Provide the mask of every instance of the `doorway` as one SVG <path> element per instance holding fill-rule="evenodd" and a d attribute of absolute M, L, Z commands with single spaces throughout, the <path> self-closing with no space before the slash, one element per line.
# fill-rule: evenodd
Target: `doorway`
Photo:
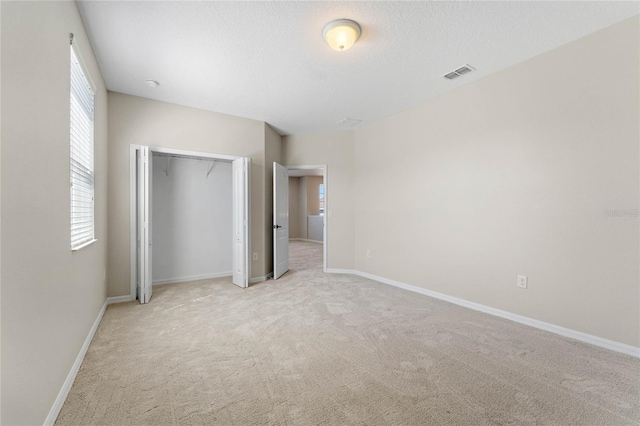
<path fill-rule="evenodd" d="M 326 165 L 310 165 L 282 166 L 274 162 L 274 279 L 285 273 L 288 269 L 290 241 L 302 241 L 322 245 L 322 263 L 324 272 L 327 268 L 327 224 L 327 218 L 331 213 L 328 207 L 328 176 Z"/>
<path fill-rule="evenodd" d="M 154 200 L 154 190 L 165 191 L 172 185 L 157 179 L 163 174 L 167 175 L 178 172 L 177 166 L 195 162 L 204 165 L 201 178 L 208 179 L 214 176 L 214 171 L 218 163 L 216 174 L 230 172 L 225 184 L 230 188 L 222 188 L 218 185 L 217 190 L 225 193 L 230 196 L 220 200 L 229 206 L 218 211 L 201 212 L 209 222 L 217 214 L 221 218 L 230 219 L 226 232 L 221 231 L 220 237 L 228 236 L 227 241 L 218 244 L 217 250 L 226 245 L 225 256 L 232 261 L 222 263 L 198 251 L 199 246 L 204 249 L 208 242 L 202 241 L 195 243 L 192 236 L 190 245 L 191 255 L 200 257 L 200 270 L 228 269 L 217 273 L 231 275 L 233 283 L 244 288 L 248 287 L 249 275 L 249 170 L 250 158 L 138 145 L 130 145 L 130 179 L 131 201 L 130 219 L 131 257 L 131 298 L 136 298 L 142 303 L 148 303 L 151 299 L 154 281 L 158 284 L 176 277 L 157 277 L 158 274 L 171 275 L 181 270 L 180 265 L 167 257 L 172 255 L 164 248 L 154 254 L 154 230 L 163 232 L 162 226 L 169 225 L 174 233 L 185 231 L 184 223 L 167 223 L 167 209 L 181 209 L 170 200 L 166 200 L 166 194 L 157 192 L 160 200 Z M 188 184 L 179 191 L 190 192 L 193 197 L 206 198 L 212 194 L 195 194 Z M 160 242 L 167 243 L 171 236 L 157 234 Z M 154 258 L 157 254 L 160 258 L 162 268 L 154 267 Z M 198 279 L 207 274 L 194 274 L 189 278 Z M 183 177 L 193 175 L 193 172 L 181 172 Z M 208 192 L 207 185 L 195 185 Z M 184 221 L 189 219 L 183 215 L 176 220 Z M 154 174 L 156 183 L 160 183 L 159 187 L 154 189 Z"/>

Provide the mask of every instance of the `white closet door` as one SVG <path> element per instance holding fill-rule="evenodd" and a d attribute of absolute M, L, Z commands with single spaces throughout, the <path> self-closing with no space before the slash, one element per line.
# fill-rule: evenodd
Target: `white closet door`
<path fill-rule="evenodd" d="M 138 162 L 137 172 L 138 194 L 137 198 L 138 224 L 137 228 L 138 270 L 138 298 L 141 304 L 149 302 L 152 296 L 152 244 L 151 227 L 152 168 L 151 153 L 148 147 L 144 146 L 138 150 L 137 162 Z"/>
<path fill-rule="evenodd" d="M 249 245 L 248 241 L 249 235 L 248 229 L 249 219 L 249 158 L 241 158 L 233 161 L 232 169 L 233 177 L 232 181 L 233 185 L 233 273 L 232 282 L 242 288 L 248 287 L 249 279 L 249 255 L 248 257 Z"/>

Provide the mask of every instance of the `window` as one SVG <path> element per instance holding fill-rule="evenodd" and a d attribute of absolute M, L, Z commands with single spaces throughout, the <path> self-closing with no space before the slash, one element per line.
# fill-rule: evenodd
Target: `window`
<path fill-rule="evenodd" d="M 94 229 L 94 92 L 72 45 L 70 51 L 70 169 L 71 203 L 70 207 L 71 239 L 71 250 L 77 250 L 89 244 L 95 240 Z"/>
<path fill-rule="evenodd" d="M 319 212 L 322 216 L 323 215 L 325 210 L 324 201 L 324 184 L 320 184 L 319 187 Z"/>

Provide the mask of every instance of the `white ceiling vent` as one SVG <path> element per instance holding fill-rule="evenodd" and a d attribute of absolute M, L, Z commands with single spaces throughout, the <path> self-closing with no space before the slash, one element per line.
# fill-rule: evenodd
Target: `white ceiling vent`
<path fill-rule="evenodd" d="M 471 67 L 471 66 L 467 64 L 443 76 L 446 78 L 452 80 L 475 70 L 475 68 Z"/>
<path fill-rule="evenodd" d="M 362 122 L 362 120 L 355 119 L 347 117 L 338 122 L 337 124 L 340 126 L 348 127 L 352 127 Z"/>

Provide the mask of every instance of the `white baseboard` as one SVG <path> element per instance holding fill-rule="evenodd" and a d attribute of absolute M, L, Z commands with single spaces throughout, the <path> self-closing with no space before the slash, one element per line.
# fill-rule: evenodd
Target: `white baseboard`
<path fill-rule="evenodd" d="M 131 295 L 126 295 L 124 296 L 108 297 L 106 301 L 107 305 L 113 304 L 116 303 L 120 303 L 134 301 L 136 296 L 132 297 Z"/>
<path fill-rule="evenodd" d="M 345 274 L 349 274 L 358 275 L 357 271 L 350 269 L 340 269 L 332 268 L 328 268 L 323 271 L 326 273 Z"/>
<path fill-rule="evenodd" d="M 640 348 L 606 339 L 596 336 L 516 314 L 487 306 L 441 293 L 429 290 L 375 275 L 355 270 L 328 269 L 324 272 L 333 273 L 352 273 L 359 276 L 441 300 L 471 309 L 506 319 L 556 334 L 617 352 L 640 358 Z"/>
<path fill-rule="evenodd" d="M 264 276 L 250 278 L 249 283 L 252 284 L 266 281 L 272 278 L 273 276 L 273 272 L 271 272 Z"/>
<path fill-rule="evenodd" d="M 95 334 L 108 305 L 108 298 L 103 305 L 86 338 L 72 367 L 63 384 L 63 385 L 56 398 L 53 405 L 44 422 L 44 426 L 54 425 L 56 420 L 65 401 L 72 386 L 83 361 L 90 344 Z"/>
<path fill-rule="evenodd" d="M 197 275 L 182 277 L 167 279 L 159 280 L 153 282 L 153 285 L 160 285 L 174 283 L 178 283 L 208 279 L 225 277 L 232 276 L 232 270 L 227 272 L 223 272 L 211 274 Z"/>

